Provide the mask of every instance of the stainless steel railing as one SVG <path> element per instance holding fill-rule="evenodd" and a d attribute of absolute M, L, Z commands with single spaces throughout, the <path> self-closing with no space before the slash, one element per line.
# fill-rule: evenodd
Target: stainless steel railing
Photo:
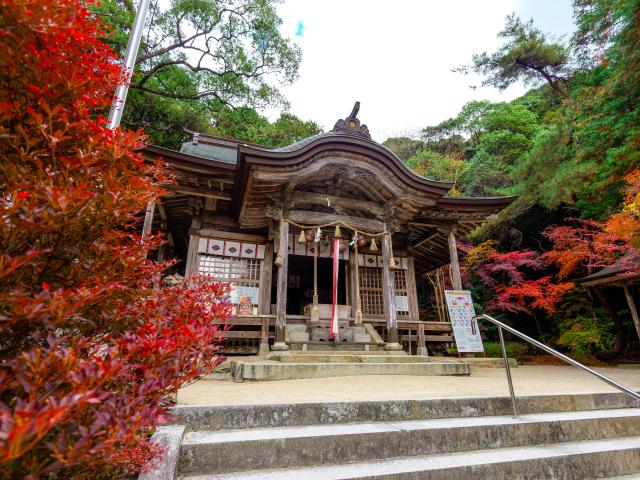
<path fill-rule="evenodd" d="M 511 327 L 485 314 L 474 316 L 473 320 L 477 321 L 481 319 L 486 320 L 497 326 L 506 373 L 512 403 L 514 418 L 518 419 L 518 414 L 517 410 L 512 378 L 505 345 L 503 331 L 504 330 L 551 354 L 560 359 L 587 372 L 619 390 L 629 395 L 635 399 L 640 401 L 640 394 L 595 371 L 563 354 L 534 339 Z"/>

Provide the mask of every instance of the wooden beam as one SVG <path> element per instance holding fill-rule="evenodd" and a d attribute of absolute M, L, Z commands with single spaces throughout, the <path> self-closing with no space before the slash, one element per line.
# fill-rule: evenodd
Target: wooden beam
<path fill-rule="evenodd" d="M 428 242 L 436 237 L 441 233 L 439 232 L 427 232 L 416 239 L 411 245 L 411 246 L 415 251 L 415 249 L 423 244 Z"/>
<path fill-rule="evenodd" d="M 455 233 L 455 229 L 451 229 L 448 233 L 448 240 L 450 256 L 450 261 L 452 278 L 453 288 L 457 290 L 461 290 L 462 288 L 461 276 L 459 263 Z"/>
<path fill-rule="evenodd" d="M 640 337 L 640 317 L 629 285 L 625 284 L 623 287 L 625 295 L 631 314 L 633 321 L 639 337 Z"/>
<path fill-rule="evenodd" d="M 201 236 L 205 236 L 228 240 L 235 240 L 249 242 L 253 242 L 261 244 L 265 242 L 265 237 L 260 235 L 249 234 L 233 232 L 229 232 L 215 229 L 206 228 L 202 228 L 194 232 Z"/>
<path fill-rule="evenodd" d="M 335 222 L 339 222 L 350 225 L 359 230 L 370 233 L 379 233 L 386 230 L 385 225 L 381 222 L 377 220 L 341 215 L 310 211 L 298 210 L 293 210 L 288 213 L 288 218 L 294 222 L 308 225 L 321 224 L 325 224 Z"/>
<path fill-rule="evenodd" d="M 203 191 L 203 190 L 191 187 L 178 185 L 168 185 L 163 187 L 172 192 L 180 194 L 191 195 L 214 199 L 218 200 L 222 200 L 231 201 L 231 195 L 229 194 L 210 192 L 212 191 Z"/>
<path fill-rule="evenodd" d="M 378 218 L 384 216 L 384 210 L 381 206 L 374 202 L 343 197 L 312 192 L 292 192 L 288 198 L 290 207 L 294 208 L 301 205 L 321 205 L 327 207 L 338 207 L 347 209 L 364 210 L 369 212 Z"/>
<path fill-rule="evenodd" d="M 350 158 L 320 158 L 294 170 L 290 169 L 283 171 L 254 170 L 251 177 L 257 181 L 273 183 L 283 183 L 303 180 L 311 178 L 317 178 L 321 172 L 330 169 L 348 170 L 347 175 L 351 174 L 353 178 L 360 177 L 364 174 L 369 174 L 397 198 L 403 198 L 424 206 L 432 206 L 436 204 L 436 199 L 428 198 L 415 194 L 415 189 L 397 184 L 390 179 L 396 175 L 390 173 L 386 168 L 380 168 L 379 164 L 368 163 Z"/>

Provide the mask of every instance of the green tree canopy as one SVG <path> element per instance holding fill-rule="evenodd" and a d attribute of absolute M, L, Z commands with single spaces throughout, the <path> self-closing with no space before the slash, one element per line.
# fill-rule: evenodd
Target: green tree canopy
<path fill-rule="evenodd" d="M 258 109 L 269 106 L 288 108 L 277 87 L 296 80 L 301 54 L 300 49 L 279 33 L 281 21 L 275 9 L 280 0 L 153 0 L 151 4 L 123 118 L 123 124 L 130 128 L 144 127 L 154 144 L 176 149 L 184 138 L 184 129 L 212 133 L 225 129 L 224 135 L 229 136 L 231 129 L 227 122 L 245 117 L 248 109 Z M 110 32 L 107 41 L 117 52 L 124 53 L 135 14 L 135 9 L 131 0 L 105 0 L 93 10 L 108 24 Z M 229 117 L 227 109 L 241 108 L 245 113 Z M 225 123 L 227 127 L 215 129 L 219 122 Z"/>
<path fill-rule="evenodd" d="M 503 90 L 517 81 L 522 81 L 528 85 L 535 85 L 545 80 L 551 88 L 563 96 L 568 96 L 567 83 L 572 69 L 569 48 L 559 40 L 549 40 L 547 36 L 534 26 L 532 21 L 524 22 L 514 14 L 508 16 L 504 29 L 497 36 L 505 39 L 505 43 L 495 52 L 491 54 L 484 52 L 473 56 L 472 65 L 460 67 L 456 70 L 465 73 L 471 70 L 485 76 L 482 86 L 490 85 Z"/>

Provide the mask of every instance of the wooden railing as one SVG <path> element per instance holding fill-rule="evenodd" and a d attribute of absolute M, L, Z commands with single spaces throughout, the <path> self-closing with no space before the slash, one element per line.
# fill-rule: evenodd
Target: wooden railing
<path fill-rule="evenodd" d="M 232 325 L 230 329 L 218 332 L 218 336 L 222 337 L 224 341 L 223 347 L 220 353 L 255 353 L 264 354 L 269 352 L 269 338 L 274 338 L 274 333 L 270 332 L 270 324 L 274 323 L 275 319 L 275 315 L 256 315 L 254 316 L 235 316 L 230 318 L 224 322 L 216 322 L 221 325 Z M 259 326 L 261 329 L 247 329 L 237 328 L 242 326 L 253 327 Z"/>
<path fill-rule="evenodd" d="M 266 354 L 269 350 L 269 340 L 274 338 L 274 332 L 269 328 L 275 326 L 275 315 L 257 315 L 253 316 L 237 316 L 229 318 L 226 322 L 218 322 L 222 325 L 233 325 L 229 330 L 218 332 L 224 340 L 224 345 L 221 353 L 231 354 L 236 353 L 257 354 Z M 447 322 L 404 320 L 398 320 L 399 340 L 410 353 L 421 354 L 426 354 L 426 343 L 443 345 L 453 341 L 451 324 Z M 385 330 L 386 322 L 382 319 L 369 320 L 365 318 L 365 323 L 373 325 L 380 330 Z M 307 318 L 299 315 L 287 315 L 287 323 L 304 323 Z"/>

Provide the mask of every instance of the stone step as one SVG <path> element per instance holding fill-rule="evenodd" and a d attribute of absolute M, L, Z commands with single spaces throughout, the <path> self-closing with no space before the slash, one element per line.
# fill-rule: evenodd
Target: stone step
<path fill-rule="evenodd" d="M 308 329 L 306 324 L 288 324 L 285 326 L 287 333 L 296 332 L 302 332 L 307 333 Z"/>
<path fill-rule="evenodd" d="M 362 355 L 363 352 L 345 353 L 339 354 L 338 352 L 331 354 L 312 352 L 303 353 L 283 355 L 278 353 L 272 353 L 268 355 L 267 359 L 285 363 L 430 363 L 434 361 L 431 357 L 427 357 L 403 355 Z"/>
<path fill-rule="evenodd" d="M 517 420 L 509 416 L 456 418 L 397 422 L 325 425 L 211 432 L 190 432 L 183 439 L 180 460 L 180 470 L 184 476 L 213 472 L 224 473 L 262 469 L 340 464 L 394 457 L 428 455 L 476 450 L 591 440 L 601 440 L 640 435 L 640 408 L 628 409 L 536 414 L 525 416 Z"/>
<path fill-rule="evenodd" d="M 315 425 L 326 425 L 350 423 L 389 422 L 432 419 L 492 416 L 506 416 L 512 413 L 511 401 L 508 396 L 500 397 L 373 401 L 301 403 L 250 405 L 214 406 L 178 405 L 172 409 L 178 423 L 186 424 L 190 430 L 223 430 Z M 517 397 L 518 411 L 523 414 L 584 411 L 589 410 L 610 410 L 624 408 L 640 408 L 640 403 L 623 393 L 589 393 L 591 394 L 524 396 Z"/>
<path fill-rule="evenodd" d="M 210 475 L 180 476 L 184 480 L 288 480 L 301 480 L 384 479 L 391 480 L 399 479 L 449 480 L 459 478 L 467 480 L 483 480 L 496 478 L 538 480 L 584 480 L 616 475 L 623 475 L 640 471 L 640 436 L 627 438 L 540 445 L 528 447 L 514 447 L 430 455 L 393 458 L 372 461 L 322 466 L 249 471 Z"/>
<path fill-rule="evenodd" d="M 362 375 L 409 375 L 418 376 L 469 375 L 471 370 L 468 364 L 453 362 L 441 362 L 387 363 L 291 363 L 275 362 L 270 360 L 246 362 L 233 360 L 232 362 L 231 372 L 234 379 L 239 380 L 268 381 L 336 377 Z"/>
<path fill-rule="evenodd" d="M 384 350 L 358 351 L 342 351 L 335 349 L 324 349 L 318 348 L 310 352 L 304 354 L 309 355 L 321 355 L 325 356 L 344 355 L 357 355 L 361 356 L 365 355 L 370 356 L 410 356 L 404 351 L 388 351 Z M 291 355 L 300 355 L 304 353 L 297 351 L 291 351 L 272 352 L 270 355 L 284 356 Z M 444 361 L 447 360 L 457 360 L 455 359 L 447 359 L 447 357 L 439 357 L 437 358 Z M 437 357 L 429 357 L 434 359 Z M 317 346 L 322 347 L 323 345 Z"/>
<path fill-rule="evenodd" d="M 628 475 L 626 475 L 611 477 L 601 478 L 598 480 L 636 480 L 640 479 L 640 472 L 639 472 Z"/>

